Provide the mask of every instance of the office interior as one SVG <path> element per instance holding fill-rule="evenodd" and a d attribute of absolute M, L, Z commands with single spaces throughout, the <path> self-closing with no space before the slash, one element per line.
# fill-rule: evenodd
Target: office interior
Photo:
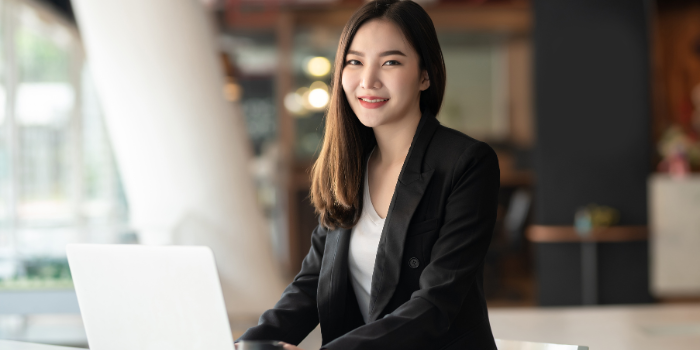
<path fill-rule="evenodd" d="M 0 0 L 0 339 L 87 348 L 88 344 L 64 251 L 67 243 L 174 245 L 206 245 L 214 250 L 233 336 L 241 335 L 278 297 L 300 268 L 318 221 L 309 200 L 309 170 L 319 152 L 332 67 L 341 29 L 363 0 Z M 696 349 L 700 347 L 700 168 L 700 2 L 686 0 L 417 0 L 435 23 L 449 76 L 439 122 L 487 143 L 497 151 L 501 171 L 498 218 L 484 266 L 484 285 L 494 336 L 503 339 L 588 346 L 592 349 Z M 318 329 L 301 346 L 308 350 L 320 347 Z"/>

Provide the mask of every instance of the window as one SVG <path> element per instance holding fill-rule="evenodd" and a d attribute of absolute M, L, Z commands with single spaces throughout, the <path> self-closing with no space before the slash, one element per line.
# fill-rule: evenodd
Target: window
<path fill-rule="evenodd" d="M 507 65 L 507 38 L 494 34 L 486 34 L 455 32 L 443 32 L 438 34 L 448 75 L 443 103 L 439 117 L 442 124 L 465 133 L 480 140 L 497 141 L 505 141 L 509 136 L 508 96 Z"/>
<path fill-rule="evenodd" d="M 84 57 L 76 29 L 48 11 L 19 1 L 3 0 L 0 4 L 0 165 L 0 290 L 6 289 L 72 286 L 65 258 L 65 244 L 76 242 L 114 243 L 127 238 L 127 207 L 99 104 Z"/>

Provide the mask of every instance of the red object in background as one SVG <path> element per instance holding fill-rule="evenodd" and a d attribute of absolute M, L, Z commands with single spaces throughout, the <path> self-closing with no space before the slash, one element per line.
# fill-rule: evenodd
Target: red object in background
<path fill-rule="evenodd" d="M 686 177 L 690 174 L 691 170 L 690 164 L 688 158 L 682 151 L 678 150 L 669 155 L 663 160 L 659 164 L 657 170 L 661 172 L 667 172 L 673 178 L 677 179 L 681 179 Z"/>
<path fill-rule="evenodd" d="M 287 0 L 226 0 L 225 5 L 225 22 L 228 27 L 239 28 L 250 28 L 254 29 L 261 28 L 270 28 L 274 27 L 277 20 L 277 15 L 279 11 L 279 6 L 283 3 L 291 2 Z"/>
<path fill-rule="evenodd" d="M 687 159 L 681 154 L 677 153 L 668 158 L 668 172 L 672 177 L 677 178 L 683 178 L 687 177 L 690 172 L 690 167 Z"/>

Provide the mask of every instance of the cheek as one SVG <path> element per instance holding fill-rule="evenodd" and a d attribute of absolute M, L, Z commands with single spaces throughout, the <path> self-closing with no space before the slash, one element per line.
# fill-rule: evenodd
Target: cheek
<path fill-rule="evenodd" d="M 351 74 L 346 70 L 344 70 L 341 76 L 341 85 L 343 89 L 345 96 L 351 107 L 354 111 L 356 101 L 355 100 L 355 91 L 357 84 L 353 78 L 353 74 Z"/>
<path fill-rule="evenodd" d="M 420 89 L 420 75 L 418 74 L 407 74 L 402 77 L 403 79 L 401 84 L 405 89 L 418 90 Z"/>
<path fill-rule="evenodd" d="M 351 70 L 344 70 L 341 76 L 341 84 L 346 94 L 350 94 L 355 91 L 359 84 L 359 75 Z"/>
<path fill-rule="evenodd" d="M 395 92 L 391 95 L 396 98 L 400 98 L 403 97 L 412 98 L 415 92 L 419 90 L 419 84 L 416 78 L 412 76 L 405 74 L 397 74 L 392 77 L 384 80 L 384 84 L 386 85 L 389 90 Z"/>
<path fill-rule="evenodd" d="M 346 93 L 352 91 L 351 83 L 351 79 L 347 71 L 348 70 L 343 70 L 342 74 L 341 75 L 341 85 L 343 89 Z"/>

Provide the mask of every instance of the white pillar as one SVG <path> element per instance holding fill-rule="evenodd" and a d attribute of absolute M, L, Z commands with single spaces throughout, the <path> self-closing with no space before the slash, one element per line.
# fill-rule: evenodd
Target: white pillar
<path fill-rule="evenodd" d="M 279 297 L 284 286 L 275 262 L 261 211 L 256 201 L 253 181 L 248 169 L 250 150 L 241 116 L 222 96 L 224 82 L 213 31 L 204 8 L 196 0 L 72 0 L 73 5 L 97 89 L 105 111 L 106 120 L 130 206 L 131 222 L 145 244 L 194 244 L 211 246 L 216 256 L 228 312 L 237 316 L 258 314 L 272 306 Z"/>

